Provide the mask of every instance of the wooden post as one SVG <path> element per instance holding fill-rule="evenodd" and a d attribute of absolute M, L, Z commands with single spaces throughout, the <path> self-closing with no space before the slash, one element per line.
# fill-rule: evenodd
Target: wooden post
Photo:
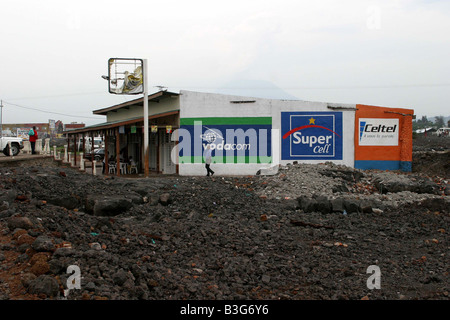
<path fill-rule="evenodd" d="M 120 140 L 119 129 L 118 127 L 114 130 L 116 130 L 116 175 L 119 176 L 120 176 Z"/>
<path fill-rule="evenodd" d="M 120 176 L 120 141 L 119 128 L 116 128 L 116 175 L 119 176 Z"/>
<path fill-rule="evenodd" d="M 108 144 L 108 130 L 105 130 L 104 138 L 105 148 L 104 146 L 105 154 L 105 173 L 103 174 L 108 175 L 109 173 L 109 167 Z"/>
<path fill-rule="evenodd" d="M 156 171 L 157 173 L 161 173 L 160 168 L 160 147 L 162 143 L 161 134 L 161 132 L 158 128 L 157 134 L 156 132 L 157 136 L 156 156 Z"/>
<path fill-rule="evenodd" d="M 77 146 L 78 146 L 77 142 L 78 138 L 78 134 L 75 134 L 74 137 L 74 166 L 78 165 L 77 164 Z"/>
<path fill-rule="evenodd" d="M 69 153 L 71 149 L 70 148 L 70 134 L 67 134 L 67 150 Z M 68 162 L 70 162 L 69 159 Z"/>
<path fill-rule="evenodd" d="M 92 170 L 92 174 L 95 175 L 95 171 L 94 169 L 95 165 L 94 158 L 94 134 L 92 130 L 91 133 L 91 154 Z"/>
<path fill-rule="evenodd" d="M 82 138 L 83 136 L 82 141 L 82 150 L 84 154 L 85 151 L 85 135 L 83 132 Z"/>
<path fill-rule="evenodd" d="M 83 170 L 85 171 L 84 157 L 85 149 L 85 133 L 82 133 L 82 154 L 83 154 L 80 160 L 83 164 Z"/>

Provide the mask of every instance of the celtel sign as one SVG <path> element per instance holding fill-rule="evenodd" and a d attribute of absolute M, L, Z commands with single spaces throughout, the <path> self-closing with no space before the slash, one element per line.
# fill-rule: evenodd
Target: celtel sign
<path fill-rule="evenodd" d="M 370 118 L 359 118 L 359 146 L 398 146 L 399 142 L 399 119 L 392 119 Z"/>

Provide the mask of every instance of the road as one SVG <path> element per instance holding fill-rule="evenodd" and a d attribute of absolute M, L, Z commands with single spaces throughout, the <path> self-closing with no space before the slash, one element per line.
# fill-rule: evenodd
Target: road
<path fill-rule="evenodd" d="M 20 161 L 26 160 L 52 157 L 51 155 L 42 155 L 38 154 L 34 155 L 22 153 L 20 153 L 16 156 L 5 156 L 2 152 L 0 155 L 0 162 Z"/>

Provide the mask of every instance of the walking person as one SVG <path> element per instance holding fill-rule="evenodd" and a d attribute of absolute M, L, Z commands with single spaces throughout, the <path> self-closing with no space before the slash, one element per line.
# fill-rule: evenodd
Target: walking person
<path fill-rule="evenodd" d="M 209 144 L 206 147 L 204 154 L 205 160 L 205 167 L 207 171 L 207 176 L 213 176 L 214 174 L 214 172 L 210 167 L 212 155 L 212 151 Z"/>
<path fill-rule="evenodd" d="M 32 154 L 36 154 L 35 149 L 36 140 L 38 139 L 38 134 L 36 128 L 36 126 L 32 126 L 34 127 L 29 131 L 29 139 L 31 147 L 31 152 Z"/>
<path fill-rule="evenodd" d="M 106 166 L 106 158 L 108 155 L 106 154 L 105 154 L 102 161 L 102 174 L 105 174 Z M 109 154 L 109 152 L 107 153 Z"/>

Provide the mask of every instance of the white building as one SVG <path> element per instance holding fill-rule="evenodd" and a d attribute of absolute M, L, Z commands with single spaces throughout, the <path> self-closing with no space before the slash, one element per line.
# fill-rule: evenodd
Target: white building
<path fill-rule="evenodd" d="M 166 91 L 160 91 L 148 96 L 149 132 L 149 167 L 151 172 L 186 175 L 206 175 L 203 153 L 207 144 L 214 151 L 211 167 L 217 175 L 254 175 L 260 170 L 297 161 L 307 163 L 322 163 L 328 161 L 353 167 L 355 163 L 355 132 L 357 105 L 295 100 L 280 100 L 188 91 L 183 90 L 178 93 Z M 128 102 L 93 111 L 94 114 L 106 116 L 106 123 L 68 131 L 69 137 L 84 136 L 103 136 L 107 152 L 117 163 L 121 156 L 125 159 L 132 157 L 137 161 L 140 172 L 144 172 L 143 139 L 143 97 Z"/>

